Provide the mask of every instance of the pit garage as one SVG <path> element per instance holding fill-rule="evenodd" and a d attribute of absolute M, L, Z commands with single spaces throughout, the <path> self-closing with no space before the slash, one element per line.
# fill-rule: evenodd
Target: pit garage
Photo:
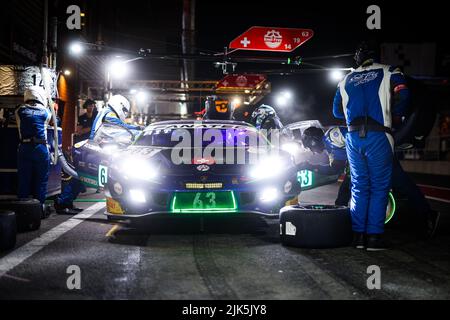
<path fill-rule="evenodd" d="M 293 18 L 285 23 L 273 17 L 269 9 L 260 9 L 268 25 L 238 23 L 219 37 L 209 38 L 210 13 L 217 5 L 185 0 L 174 6 L 183 23 L 157 18 L 173 10 L 163 5 L 121 6 L 123 16 L 102 4 L 83 1 L 76 16 L 82 18 L 82 31 L 63 28 L 67 17 L 65 1 L 29 6 L 44 13 L 46 36 L 33 34 L 32 21 L 10 32 L 16 41 L 7 51 L 2 48 L 10 43 L 0 38 L 0 272 L 0 300 L 180 300 L 179 316 L 189 300 L 249 300 L 253 301 L 294 300 L 450 300 L 450 168 L 448 152 L 449 100 L 448 74 L 444 67 L 437 73 L 429 61 L 443 62 L 441 42 L 411 44 L 406 30 L 399 37 L 382 43 L 383 63 L 401 64 L 413 93 L 414 102 L 403 117 L 395 151 L 398 161 L 440 218 L 431 238 L 419 238 L 417 228 L 420 220 L 409 197 L 393 187 L 389 195 L 385 221 L 385 238 L 392 244 L 388 250 L 373 252 L 353 248 L 351 205 L 335 205 L 335 200 L 349 170 L 326 174 L 300 166 L 307 162 L 325 166 L 331 161 L 325 152 L 314 153 L 303 144 L 304 129 L 312 126 L 326 131 L 344 123 L 332 118 L 331 106 L 337 83 L 353 70 L 352 41 L 330 49 L 334 37 L 329 21 L 323 17 L 318 27 L 304 16 L 304 28 L 284 27 L 297 19 L 287 10 L 276 9 Z M 18 184 L 17 150 L 20 141 L 15 113 L 28 86 L 43 86 L 51 105 L 52 122 L 46 128 L 50 160 L 48 186 L 45 203 L 17 198 Z M 122 95 L 129 103 L 129 116 L 121 122 L 101 123 L 89 138 L 80 139 L 79 119 L 87 113 L 84 103 L 91 100 L 98 115 L 105 110 L 112 96 Z M 281 137 L 277 145 L 254 118 L 261 104 L 276 111 Z M 55 203 L 73 179 L 83 187 L 66 213 L 57 210 Z M 32 35 L 45 47 L 29 50 L 18 42 Z M 243 13 L 228 13 L 235 18 L 251 17 L 255 7 L 242 4 Z M 329 12 L 310 7 L 315 16 L 333 17 L 336 7 Z M 21 5 L 8 6 L 13 17 L 22 17 Z M 151 7 L 154 24 L 151 28 L 143 12 Z M 42 63 L 30 53 L 42 51 Z M 256 156 L 255 163 L 238 162 Z M 398 11 L 387 9 L 386 19 Z M 195 19 L 199 20 L 197 39 Z M 122 124 L 137 126 L 136 131 Z M 278 151 L 273 157 L 268 150 Z"/>

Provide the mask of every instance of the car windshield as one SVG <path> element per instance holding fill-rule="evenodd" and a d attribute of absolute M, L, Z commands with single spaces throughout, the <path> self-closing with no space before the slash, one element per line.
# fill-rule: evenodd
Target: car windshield
<path fill-rule="evenodd" d="M 256 131 L 243 127 L 241 128 L 182 128 L 184 129 L 176 128 L 149 128 L 136 140 L 135 145 L 142 146 L 169 147 L 175 147 L 179 146 L 184 147 L 189 146 L 193 147 L 202 145 L 202 147 L 211 146 L 236 147 L 243 147 L 268 145 L 267 139 L 261 134 Z"/>

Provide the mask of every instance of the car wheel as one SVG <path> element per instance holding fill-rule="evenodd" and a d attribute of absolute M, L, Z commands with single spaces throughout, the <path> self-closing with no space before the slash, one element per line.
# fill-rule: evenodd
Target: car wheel
<path fill-rule="evenodd" d="M 345 246 L 349 245 L 352 240 L 352 227 L 350 213 L 348 207 L 331 205 L 295 205 L 283 207 L 280 211 L 280 237 L 282 245 L 306 248 L 329 248 Z"/>
<path fill-rule="evenodd" d="M 19 232 L 34 231 L 40 228 L 43 207 L 38 200 L 34 199 L 19 200 L 15 199 L 9 199 L 5 200 L 0 200 L 0 210 L 10 210 L 15 212 L 16 216 L 17 225 L 17 229 Z"/>
<path fill-rule="evenodd" d="M 0 210 L 0 251 L 7 250 L 14 248 L 16 241 L 17 226 L 15 213 L 12 211 Z"/>

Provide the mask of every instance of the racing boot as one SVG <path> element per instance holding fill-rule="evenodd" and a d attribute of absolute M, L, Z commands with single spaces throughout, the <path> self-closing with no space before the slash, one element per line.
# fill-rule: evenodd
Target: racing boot
<path fill-rule="evenodd" d="M 85 209 L 78 208 L 73 206 L 73 202 L 72 204 L 68 206 L 69 208 L 70 209 L 77 212 L 78 213 L 83 211 Z"/>
<path fill-rule="evenodd" d="M 56 201 L 54 203 L 54 207 L 57 214 L 71 215 L 75 215 L 79 213 L 79 211 L 74 210 L 70 208 L 70 205 L 61 204 Z"/>
<path fill-rule="evenodd" d="M 381 251 L 389 249 L 390 245 L 384 240 L 382 234 L 368 234 L 367 236 L 366 249 L 368 251 Z"/>
<path fill-rule="evenodd" d="M 365 247 L 365 235 L 364 233 L 354 232 L 353 235 L 353 239 L 352 246 L 358 249 L 364 249 Z"/>

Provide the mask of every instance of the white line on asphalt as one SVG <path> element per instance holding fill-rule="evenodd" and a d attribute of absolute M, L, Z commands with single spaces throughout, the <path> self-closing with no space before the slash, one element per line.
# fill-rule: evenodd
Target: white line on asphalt
<path fill-rule="evenodd" d="M 0 278 L 17 266 L 38 252 L 46 246 L 54 241 L 64 234 L 95 214 L 104 207 L 104 203 L 96 203 L 86 209 L 82 212 L 76 215 L 31 241 L 22 246 L 0 259 Z"/>

